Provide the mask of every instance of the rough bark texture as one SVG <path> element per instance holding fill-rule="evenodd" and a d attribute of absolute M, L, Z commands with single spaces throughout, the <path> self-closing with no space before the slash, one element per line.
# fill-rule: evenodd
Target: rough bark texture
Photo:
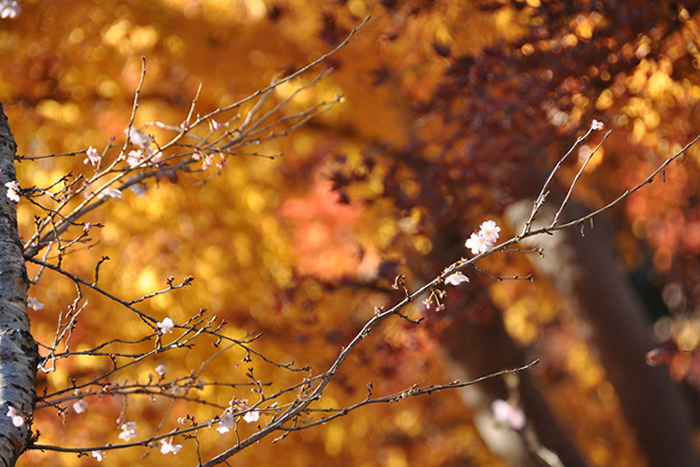
<path fill-rule="evenodd" d="M 522 245 L 545 247 L 545 259 L 533 258 L 533 265 L 551 282 L 584 324 L 589 340 L 617 393 L 623 411 L 648 459 L 649 466 L 697 467 L 698 463 L 692 443 L 692 432 L 688 415 L 688 407 L 664 366 L 651 367 L 646 364 L 645 354 L 655 346 L 649 332 L 650 323 L 645 314 L 643 305 L 635 294 L 629 282 L 620 272 L 617 265 L 613 230 L 610 222 L 604 217 L 597 217 L 593 229 L 588 223 L 584 228 L 584 236 L 577 228 L 525 240 Z M 532 200 L 511 205 L 506 214 L 511 225 L 521 226 L 532 210 Z M 580 217 L 586 213 L 585 207 L 571 202 L 564 213 L 565 220 Z M 554 207 L 541 211 L 540 217 L 548 223 L 554 216 Z M 546 200 L 556 206 L 553 194 Z"/>
<path fill-rule="evenodd" d="M 7 414 L 9 407 L 13 407 L 21 412 L 27 422 L 32 417 L 35 400 L 35 387 L 36 369 L 39 356 L 37 346 L 31 335 L 26 303 L 28 282 L 22 249 L 17 227 L 17 204 L 7 197 L 5 184 L 15 180 L 14 158 L 16 151 L 16 145 L 1 104 L 0 105 L 0 466 L 14 466 L 19 456 L 28 448 L 31 438 L 31 432 L 27 423 L 17 428 Z"/>

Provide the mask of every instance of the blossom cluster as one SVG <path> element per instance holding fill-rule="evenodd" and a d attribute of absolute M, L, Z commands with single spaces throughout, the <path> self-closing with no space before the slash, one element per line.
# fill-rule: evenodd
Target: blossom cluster
<path fill-rule="evenodd" d="M 19 202 L 20 198 L 20 188 L 19 183 L 15 180 L 5 183 L 7 190 L 6 196 L 11 200 L 15 202 Z"/>
<path fill-rule="evenodd" d="M 465 246 L 470 249 L 475 256 L 484 252 L 491 251 L 499 237 L 500 227 L 498 227 L 495 221 L 490 220 L 482 223 L 478 233 L 472 233 L 471 237 L 466 241 Z M 469 278 L 459 271 L 444 278 L 444 283 L 448 285 L 459 286 L 460 284 L 470 282 Z M 430 309 L 430 299 L 428 299 L 426 305 Z"/>
<path fill-rule="evenodd" d="M 477 255 L 492 250 L 499 237 L 500 228 L 492 219 L 481 224 L 480 229 L 478 233 L 472 233 L 471 237 L 466 241 L 465 246 L 471 250 L 472 254 Z"/>
<path fill-rule="evenodd" d="M 230 401 L 230 405 L 219 420 L 217 430 L 221 435 L 228 432 L 234 427 L 234 415 L 241 412 L 247 411 L 243 417 L 243 420 L 247 423 L 253 423 L 258 421 L 260 417 L 260 410 L 250 410 L 250 408 L 247 404 L 247 399 L 240 400 L 235 398 Z"/>

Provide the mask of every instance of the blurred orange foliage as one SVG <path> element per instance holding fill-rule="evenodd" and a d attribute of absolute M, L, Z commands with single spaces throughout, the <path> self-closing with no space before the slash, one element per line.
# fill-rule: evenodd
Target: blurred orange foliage
<path fill-rule="evenodd" d="M 326 53 L 368 14 L 373 17 L 347 46 L 314 71 L 334 68 L 333 74 L 294 98 L 287 113 L 340 93 L 345 101 L 298 130 L 252 149 L 257 155 L 231 157 L 219 175 L 196 172 L 150 185 L 144 198 L 128 191 L 85 219 L 104 228 L 93 228 L 91 246 L 75 250 L 63 260 L 63 268 L 91 282 L 100 257 L 111 257 L 100 269 L 99 286 L 128 301 L 166 287 L 166 277 L 196 277 L 192 287 L 158 296 L 137 306 L 150 315 L 183 323 L 201 309 L 228 322 L 226 330 L 235 339 L 264 334 L 252 345 L 269 359 L 311 366 L 311 375 L 324 371 L 372 314 L 373 307 L 390 305 L 397 296 L 388 288 L 396 271 L 408 274 L 411 288 L 436 270 L 420 258 L 436 249 L 457 259 L 467 252 L 441 242 L 440 210 L 414 201 L 425 195 L 450 212 L 458 189 L 476 203 L 456 213 L 467 232 L 489 215 L 498 214 L 510 195 L 501 187 L 519 184 L 517 156 L 491 151 L 485 166 L 470 158 L 473 135 L 457 135 L 460 123 L 415 110 L 436 95 L 455 57 L 479 53 L 485 47 L 518 40 L 537 19 L 537 1 L 518 2 L 522 8 L 478 8 L 478 3 L 452 0 L 408 2 L 357 0 L 339 2 L 274 0 L 53 1 L 26 0 L 19 19 L 3 21 L 0 36 L 0 94 L 22 157 L 83 151 L 92 145 L 112 158 L 123 142 L 144 55 L 147 71 L 134 124 L 162 140 L 169 132 L 146 123 L 158 121 L 176 127 L 185 121 L 200 83 L 195 116 L 233 103 Z M 562 138 L 536 155 L 548 165 L 590 116 L 601 114 L 615 131 L 603 154 L 580 184 L 580 196 L 593 206 L 636 184 L 685 142 L 685 135 L 697 126 L 698 80 L 675 75 L 673 56 L 681 57 L 682 38 L 669 42 L 665 58 L 644 60 L 643 44 L 627 53 L 643 57 L 630 75 L 590 70 L 607 88 L 595 99 L 580 93 L 582 76 L 564 80 L 569 93 L 540 103 L 550 120 L 532 121 L 526 108 L 512 118 L 532 123 L 532 131 Z M 269 439 L 236 455 L 238 464 L 277 465 L 282 454 L 288 465 L 382 466 L 504 465 L 484 447 L 467 408 L 454 391 L 386 405 L 374 405 L 324 426 L 294 434 L 274 446 Z M 606 377 L 580 337 L 566 329 L 544 343 L 551 355 L 566 354 L 541 376 L 544 387 L 594 466 L 640 465 L 639 456 Z M 254 402 L 260 397 L 244 385 L 226 389 L 205 386 L 191 390 L 220 407 L 186 405 L 137 393 L 127 399 L 107 393 L 87 398 L 88 411 L 78 416 L 71 407 L 58 418 L 56 407 L 40 407 L 33 422 L 41 443 L 81 448 L 119 442 L 119 425 L 136 420 L 142 439 L 177 427 L 176 418 L 192 415 L 198 422 L 219 415 L 233 397 Z M 642 242 L 648 242 L 656 271 L 691 277 L 697 264 L 679 265 L 678 257 L 700 253 L 700 211 L 696 204 L 699 151 L 695 146 L 682 164 L 668 168 L 666 179 L 633 196 L 625 207 L 630 226 L 621 235 L 621 256 L 629 269 L 643 262 Z M 395 320 L 361 346 L 324 397 L 324 406 L 339 407 L 363 400 L 370 381 L 376 394 L 389 394 L 426 379 L 431 383 L 451 381 L 434 332 Z M 201 380 L 249 383 L 244 372 L 253 366 L 256 380 L 275 382 L 271 392 L 299 382 L 301 377 L 260 361 L 245 362 L 241 349 L 218 353 L 205 336 L 195 347 L 154 357 L 120 372 L 113 383 L 147 381 L 163 363 L 172 379 L 200 371 Z M 536 342 L 547 325 L 562 319 L 555 295 L 543 284 L 496 282 L 488 287 L 492 301 L 503 310 L 508 331 L 525 346 Z M 73 351 L 88 350 L 111 338 L 136 341 L 150 331 L 137 317 L 87 289 L 88 304 L 78 319 L 71 341 Z M 47 306 L 30 314 L 37 341 L 52 343 L 58 314 L 76 299 L 75 285 L 65 278 L 47 271 L 29 294 Z M 76 357 L 60 361 L 55 372 L 40 376 L 38 394 L 69 388 L 110 370 L 112 363 L 107 354 L 101 358 Z M 20 186 L 50 186 L 68 172 L 87 173 L 92 169 L 79 155 L 18 162 Z M 571 22 L 573 32 L 557 43 L 546 38 L 520 47 L 522 55 L 587 42 L 606 19 L 595 13 Z M 175 439 L 184 446 L 175 462 L 182 465 L 215 455 L 236 438 L 210 429 L 199 434 L 201 453 L 190 439 Z M 109 451 L 105 463 L 153 465 L 164 462 L 156 447 Z M 94 465 L 94 458 L 30 450 L 21 464 Z M 487 265 L 499 274 L 525 276 L 532 267 L 522 259 L 495 260 Z M 26 201 L 19 204 L 20 235 L 27 240 L 41 211 Z M 515 69 L 487 97 L 507 100 L 513 91 L 509 84 L 528 80 Z M 420 177 L 444 162 L 447 182 L 429 187 Z M 309 74 L 275 90 L 277 102 L 316 76 Z M 110 353 L 148 351 L 153 342 L 110 345 Z M 579 165 L 563 170 L 563 184 L 572 179 Z M 411 143 L 425 158 L 412 166 Z M 428 313 L 420 304 L 408 309 L 410 316 Z M 242 424 L 242 437 L 256 429 Z M 519 147 L 515 140 L 495 142 Z M 257 157 L 281 153 L 282 159 Z M 30 278 L 40 270 L 30 264 Z M 468 171 L 474 182 L 463 183 Z"/>

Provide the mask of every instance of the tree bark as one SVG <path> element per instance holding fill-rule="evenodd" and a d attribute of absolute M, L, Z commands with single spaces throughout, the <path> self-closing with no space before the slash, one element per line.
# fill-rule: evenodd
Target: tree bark
<path fill-rule="evenodd" d="M 6 183 L 16 180 L 14 164 L 16 145 L 3 109 L 0 103 L 0 466 L 14 466 L 17 460 L 30 444 L 32 436 L 30 425 L 36 397 L 35 390 L 36 370 L 39 359 L 38 348 L 31 334 L 26 302 L 29 283 L 17 226 L 17 204 L 6 196 Z M 23 416 L 24 425 L 17 427 L 7 414 L 11 406 Z"/>

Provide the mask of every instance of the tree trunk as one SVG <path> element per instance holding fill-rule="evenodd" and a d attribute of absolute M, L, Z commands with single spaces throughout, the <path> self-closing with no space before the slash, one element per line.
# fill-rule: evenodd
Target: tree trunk
<path fill-rule="evenodd" d="M 454 320 L 445 333 L 447 358 L 453 373 L 462 380 L 468 380 L 508 368 L 516 368 L 527 363 L 522 351 L 507 333 L 498 310 L 493 309 L 487 297 L 482 298 L 490 309 L 490 319 L 473 320 L 465 312 L 453 315 Z M 484 382 L 462 389 L 460 395 L 475 411 L 474 420 L 482 438 L 493 453 L 505 459 L 508 464 L 514 467 L 532 467 L 546 465 L 530 451 L 523 438 L 513 431 L 497 427 L 491 411 L 491 404 L 496 398 L 507 399 L 508 395 L 504 382 L 499 379 Z M 548 404 L 534 383 L 530 374 L 525 372 L 520 374 L 519 393 L 528 419 L 532 424 L 541 444 L 556 453 L 564 467 L 587 467 L 586 462 L 556 418 Z"/>
<path fill-rule="evenodd" d="M 570 229 L 547 236 L 541 236 L 522 241 L 525 247 L 544 247 L 544 259 L 532 255 L 531 259 L 536 269 L 550 281 L 583 323 L 589 340 L 617 393 L 623 412 L 651 466 L 697 467 L 698 463 L 692 442 L 692 434 L 687 405 L 664 366 L 651 367 L 646 364 L 645 354 L 655 346 L 650 334 L 650 324 L 645 314 L 643 305 L 635 294 L 629 282 L 618 269 L 613 230 L 610 221 L 601 215 L 595 219 L 594 229 L 587 223 L 582 233 L 580 229 Z M 533 201 L 523 201 L 508 208 L 506 215 L 511 226 L 522 226 L 532 210 Z M 545 222 L 535 222 L 539 226 L 547 225 L 553 217 L 556 203 L 554 194 L 548 196 L 549 210 L 546 205 L 538 216 Z M 580 204 L 570 203 L 563 215 L 568 219 L 581 217 L 588 211 Z"/>
<path fill-rule="evenodd" d="M 27 276 L 22 249 L 17 227 L 17 204 L 6 196 L 6 183 L 16 180 L 14 164 L 16 145 L 1 104 L 0 105 L 0 363 L 0 466 L 13 466 L 19 457 L 27 448 L 31 441 L 30 421 L 32 416 L 36 397 L 35 390 L 36 369 L 39 358 L 37 346 L 31 335 L 26 302 L 29 282 Z M 7 414 L 11 407 L 17 410 L 24 423 L 19 428 Z"/>

